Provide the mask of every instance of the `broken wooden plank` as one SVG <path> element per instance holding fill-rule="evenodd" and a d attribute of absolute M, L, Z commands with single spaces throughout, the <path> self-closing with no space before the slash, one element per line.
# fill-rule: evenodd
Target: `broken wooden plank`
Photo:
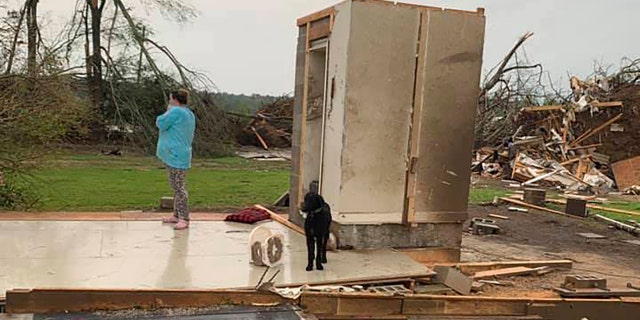
<path fill-rule="evenodd" d="M 478 262 L 462 263 L 454 265 L 464 273 L 471 274 L 481 271 L 503 269 L 513 267 L 526 267 L 534 269 L 542 267 L 551 267 L 557 269 L 571 269 L 574 263 L 570 260 L 535 260 L 533 261 L 506 261 L 484 262 Z"/>
<path fill-rule="evenodd" d="M 294 224 L 278 214 L 260 205 L 255 205 L 253 206 L 257 208 L 263 210 L 268 213 L 269 213 L 271 219 L 284 225 L 294 231 L 302 235 L 305 235 L 304 229 Z"/>
<path fill-rule="evenodd" d="M 592 106 L 598 108 L 620 107 L 623 107 L 623 102 L 621 101 L 611 101 L 609 102 L 598 102 L 592 103 Z"/>
<path fill-rule="evenodd" d="M 604 145 L 601 143 L 595 143 L 597 144 L 593 144 L 584 146 L 576 146 L 568 149 L 571 150 L 576 150 L 587 149 L 594 148 Z"/>
<path fill-rule="evenodd" d="M 586 207 L 592 209 L 622 214 L 634 216 L 640 216 L 640 212 L 619 209 L 606 207 L 593 204 L 587 204 Z M 546 202 L 554 203 L 559 204 L 563 204 L 567 205 L 565 200 L 555 199 L 547 199 Z"/>
<path fill-rule="evenodd" d="M 318 315 L 336 315 L 341 304 L 352 305 L 356 303 L 360 306 L 356 314 L 365 320 L 367 316 L 377 319 L 380 317 L 378 308 L 369 312 L 369 306 L 386 304 L 381 302 L 392 300 L 401 300 L 401 310 L 397 309 L 398 305 L 393 304 L 386 314 L 395 315 L 411 315 L 413 320 L 418 314 L 421 320 L 424 314 L 432 318 L 427 319 L 462 319 L 466 316 L 474 316 L 468 319 L 490 319 L 495 320 L 503 318 L 513 320 L 520 316 L 539 315 L 562 315 L 558 317 L 543 316 L 544 319 L 579 319 L 592 314 L 594 309 L 598 310 L 598 314 L 613 315 L 616 320 L 637 320 L 637 315 L 640 311 L 640 300 L 604 299 L 571 299 L 549 298 L 513 297 L 446 296 L 434 295 L 390 296 L 365 293 L 333 293 L 303 292 L 299 304 L 305 312 Z M 347 316 L 354 315 L 341 313 L 338 315 Z M 442 318 L 442 316 L 451 316 L 451 318 Z M 341 311 L 352 310 L 340 308 Z"/>
<path fill-rule="evenodd" d="M 526 186 L 541 180 L 543 180 L 559 173 L 566 169 L 556 169 L 556 170 L 533 178 L 521 184 L 522 186 Z"/>
<path fill-rule="evenodd" d="M 640 228 L 639 228 L 635 226 L 631 226 L 623 223 L 603 216 L 596 213 L 595 217 L 598 221 L 599 220 L 609 223 L 609 224 L 614 226 L 617 228 L 630 233 L 634 235 L 639 236 L 640 234 Z"/>
<path fill-rule="evenodd" d="M 556 111 L 564 109 L 564 105 L 547 105 L 545 106 L 541 106 L 525 107 L 523 111 L 531 113 L 535 112 L 550 111 Z"/>
<path fill-rule="evenodd" d="M 538 271 L 533 268 L 523 267 L 515 267 L 500 269 L 484 271 L 476 272 L 471 278 L 475 280 L 479 279 L 483 279 L 495 277 L 504 277 L 526 275 L 530 275 L 534 274 Z"/>
<path fill-rule="evenodd" d="M 561 297 L 574 298 L 599 297 L 603 298 L 618 297 L 640 297 L 640 290 L 632 288 L 609 288 L 605 289 L 595 288 L 587 288 L 571 290 L 563 288 L 554 288 L 553 290 L 559 293 Z"/>
<path fill-rule="evenodd" d="M 571 164 L 572 164 L 581 160 L 582 159 L 590 158 L 592 156 L 590 155 L 585 155 L 587 156 L 582 156 L 571 159 L 564 162 L 560 163 L 561 166 L 565 166 Z"/>
<path fill-rule="evenodd" d="M 585 238 L 590 239 L 606 239 L 607 237 L 605 236 L 593 233 L 577 233 L 577 235 L 578 235 Z"/>
<path fill-rule="evenodd" d="M 599 132 L 619 119 L 624 115 L 621 113 L 605 122 L 600 126 L 592 130 L 589 134 L 585 135 L 580 139 L 582 140 L 577 140 L 577 139 L 573 141 L 569 144 L 569 147 L 573 147 L 592 136 Z"/>
<path fill-rule="evenodd" d="M 576 219 L 583 219 L 583 218 L 571 215 L 569 215 L 565 213 L 551 209 L 530 204 L 519 200 L 503 197 L 501 197 L 500 200 L 514 204 L 538 210 L 563 216 Z"/>
<path fill-rule="evenodd" d="M 265 141 L 257 131 L 255 127 L 253 126 L 251 126 L 251 128 L 254 133 L 261 144 L 265 150 L 268 150 L 269 148 Z"/>
<path fill-rule="evenodd" d="M 631 244 L 638 245 L 640 246 L 640 240 L 623 240 L 623 242 Z"/>
<path fill-rule="evenodd" d="M 178 290 L 132 289 L 128 290 L 106 289 L 16 289 L 7 292 L 6 305 L 6 313 L 23 314 L 29 314 L 77 312 L 100 310 L 113 310 L 130 309 L 134 307 L 143 308 L 169 308 L 208 307 L 218 305 L 241 305 L 264 304 L 275 305 L 291 303 L 294 301 L 269 292 L 260 292 L 244 290 Z"/>
<path fill-rule="evenodd" d="M 504 220 L 508 220 L 510 219 L 509 217 L 495 214 L 489 214 L 488 217 L 490 217 Z"/>

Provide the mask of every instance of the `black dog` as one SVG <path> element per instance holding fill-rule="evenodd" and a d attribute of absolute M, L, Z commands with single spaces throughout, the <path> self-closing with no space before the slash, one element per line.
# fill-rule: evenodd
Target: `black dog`
<path fill-rule="evenodd" d="M 330 207 L 318 193 L 310 192 L 305 195 L 301 210 L 305 216 L 304 228 L 307 242 L 308 260 L 307 271 L 313 270 L 313 262 L 316 261 L 316 266 L 317 270 L 323 270 L 322 263 L 327 263 L 326 252 L 326 247 L 330 232 L 329 228 L 332 220 Z M 317 254 L 313 253 L 317 250 Z"/>

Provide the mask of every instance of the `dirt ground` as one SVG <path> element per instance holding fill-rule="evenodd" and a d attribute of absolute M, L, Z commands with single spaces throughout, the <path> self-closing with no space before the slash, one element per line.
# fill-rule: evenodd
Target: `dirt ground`
<path fill-rule="evenodd" d="M 485 285 L 479 294 L 489 296 L 510 296 L 517 292 L 519 296 L 540 297 L 557 297 L 552 288 L 560 285 L 567 274 L 578 274 L 598 276 L 607 278 L 609 288 L 624 287 L 630 282 L 640 286 L 640 245 L 623 242 L 623 240 L 640 240 L 624 231 L 609 228 L 606 224 L 590 219 L 579 220 L 553 214 L 531 210 L 527 213 L 509 211 L 507 206 L 471 206 L 469 209 L 470 219 L 474 217 L 487 217 L 490 213 L 509 217 L 509 220 L 495 219 L 501 228 L 501 234 L 477 236 L 468 232 L 463 235 L 462 261 L 521 260 L 548 260 L 567 259 L 575 262 L 571 271 L 557 271 L 541 276 L 514 277 L 509 279 L 500 279 L 506 286 Z M 587 239 L 576 234 L 578 233 L 594 233 L 608 237 L 605 239 Z"/>

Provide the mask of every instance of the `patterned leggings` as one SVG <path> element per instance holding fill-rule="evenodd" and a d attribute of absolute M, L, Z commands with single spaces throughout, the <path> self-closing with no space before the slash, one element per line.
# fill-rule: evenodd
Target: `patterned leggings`
<path fill-rule="evenodd" d="M 168 176 L 170 185 L 173 191 L 174 199 L 174 217 L 185 220 L 189 221 L 188 197 L 188 193 L 186 189 L 186 182 L 185 178 L 186 174 L 186 170 L 177 169 L 169 167 L 167 167 Z"/>

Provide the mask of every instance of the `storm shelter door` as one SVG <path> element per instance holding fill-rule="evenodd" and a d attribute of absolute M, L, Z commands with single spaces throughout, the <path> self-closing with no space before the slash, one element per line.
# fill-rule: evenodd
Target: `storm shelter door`
<path fill-rule="evenodd" d="M 302 159 L 301 163 L 302 173 L 300 182 L 298 199 L 302 200 L 305 193 L 309 191 L 310 184 L 314 181 L 318 181 L 320 185 L 319 192 L 322 193 L 322 163 L 324 147 L 324 140 L 326 112 L 326 95 L 328 48 L 328 40 L 325 38 L 310 42 L 306 55 L 307 67 L 303 105 L 302 148 L 301 146 Z"/>
<path fill-rule="evenodd" d="M 415 92 L 409 158 L 405 213 L 403 217 L 404 223 L 414 225 L 418 223 L 458 223 L 467 219 L 471 155 L 482 57 L 485 17 L 473 14 L 459 14 L 455 12 L 436 10 L 427 10 L 421 16 L 421 29 L 417 60 Z"/>

